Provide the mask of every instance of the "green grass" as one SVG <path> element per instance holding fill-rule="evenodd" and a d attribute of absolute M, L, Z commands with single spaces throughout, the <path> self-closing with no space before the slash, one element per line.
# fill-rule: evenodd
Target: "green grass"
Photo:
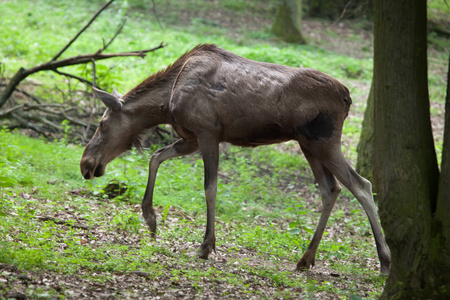
<path fill-rule="evenodd" d="M 132 11 L 128 17 L 128 23 L 120 37 L 108 49 L 115 52 L 150 48 L 162 41 L 168 44 L 164 49 L 149 55 L 147 59 L 131 58 L 121 58 L 114 60 L 98 62 L 97 66 L 100 70 L 101 83 L 107 88 L 115 86 L 121 90 L 127 90 L 154 72 L 170 64 L 183 53 L 200 43 L 214 43 L 251 59 L 295 66 L 314 67 L 339 78 L 356 76 L 370 81 L 371 60 L 358 60 L 340 56 L 309 46 L 283 44 L 279 46 L 270 45 L 268 41 L 255 39 L 245 43 L 252 47 L 237 44 L 231 39 L 226 37 L 226 28 L 218 28 L 216 32 L 205 32 L 212 27 L 201 24 L 193 24 L 184 31 L 168 27 L 161 30 L 153 18 L 145 18 L 140 11 Z M 88 19 L 99 6 L 87 1 L 72 2 L 68 1 L 58 1 L 57 7 L 53 1 L 42 1 L 38 10 L 32 2 L 20 3 L 20 12 L 16 9 L 18 1 L 6 1 L 2 6 L 0 14 L 3 29 L 0 33 L 0 39 L 5 46 L 0 53 L 0 60 L 6 68 L 7 74 L 12 76 L 12 72 L 22 66 L 27 67 L 47 61 L 81 28 L 80 23 Z M 125 15 L 121 2 L 117 2 L 98 19 L 76 42 L 63 56 L 67 57 L 83 53 L 92 53 L 102 46 L 102 40 L 111 37 Z M 32 77 L 45 86 L 45 80 L 51 75 L 41 74 Z M 42 42 L 42 36 L 36 34 L 37 29 L 43 32 L 53 32 L 45 37 L 45 43 Z M 83 73 L 83 67 L 67 68 L 74 72 Z M 52 83 L 46 87 L 51 86 L 55 80 L 52 75 Z M 101 77 L 104 65 L 104 78 Z M 52 9 L 52 14 L 46 13 Z M 14 18 L 8 17 L 14 14 Z"/>
<path fill-rule="evenodd" d="M 221 155 L 221 174 L 225 177 L 219 183 L 217 210 L 217 248 L 229 261 L 221 268 L 203 263 L 189 254 L 197 248 L 202 239 L 206 222 L 203 189 L 203 167 L 199 156 L 167 161 L 160 168 L 155 193 L 155 204 L 158 210 L 158 242 L 151 240 L 136 205 L 142 197 L 147 175 L 147 152 L 142 156 L 136 154 L 119 158 L 110 165 L 106 175 L 92 182 L 84 181 L 77 169 L 82 147 L 38 140 L 2 131 L 0 135 L 1 149 L 16 149 L 12 151 L 2 151 L 0 171 L 15 180 L 11 187 L 0 190 L 0 234 L 3 242 L 0 248 L 0 262 L 16 265 L 19 269 L 77 275 L 83 273 L 91 280 L 105 282 L 111 274 L 122 274 L 137 270 L 148 272 L 155 281 L 160 277 L 191 282 L 202 282 L 206 275 L 218 278 L 233 286 L 242 286 L 241 272 L 287 290 L 279 295 L 294 297 L 296 289 L 302 288 L 306 294 L 323 290 L 328 293 L 346 293 L 325 283 L 319 285 L 292 271 L 296 262 L 307 247 L 319 215 L 316 211 L 316 205 L 305 198 L 305 192 L 294 187 L 296 183 L 312 180 L 304 159 L 296 155 L 280 154 L 277 149 L 265 148 L 239 150 L 233 147 Z M 363 262 L 375 258 L 372 238 L 367 236 L 370 230 L 367 220 L 354 201 L 345 201 L 345 212 L 340 209 L 331 217 L 330 224 L 345 223 L 347 230 L 362 235 L 356 239 L 341 241 L 338 236 L 330 239 L 325 236 L 319 250 L 318 261 L 331 261 L 329 268 L 340 273 L 372 280 L 368 285 L 379 290 L 383 283 L 376 271 L 368 271 Z M 121 181 L 131 187 L 126 194 L 111 200 L 105 198 L 100 190 L 113 178 Z M 86 224 L 90 231 L 39 220 L 39 216 L 55 216 Z M 241 263 L 240 249 L 254 253 L 259 261 L 265 261 L 263 266 Z M 242 268 L 235 274 L 229 268 L 234 266 L 237 261 Z M 173 265 L 187 265 L 182 271 L 173 269 Z M 316 187 L 312 184 L 306 192 L 317 193 Z M 114 243 L 114 237 L 124 239 L 125 243 Z M 355 248 L 358 252 L 358 260 L 353 261 Z M 174 244 L 181 249 L 174 253 L 172 248 Z M 277 267 L 277 262 L 283 262 L 283 267 Z M 247 293 L 257 293 L 250 289 Z"/>

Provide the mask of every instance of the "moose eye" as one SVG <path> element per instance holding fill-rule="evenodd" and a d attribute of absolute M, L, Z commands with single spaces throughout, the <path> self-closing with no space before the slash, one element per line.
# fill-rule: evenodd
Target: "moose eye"
<path fill-rule="evenodd" d="M 98 124 L 99 129 L 100 128 L 103 128 L 104 126 L 103 120 L 102 122 L 101 120 Z"/>

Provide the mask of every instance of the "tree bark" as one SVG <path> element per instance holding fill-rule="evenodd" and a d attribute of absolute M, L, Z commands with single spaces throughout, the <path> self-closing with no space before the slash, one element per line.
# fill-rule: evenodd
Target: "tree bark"
<path fill-rule="evenodd" d="M 299 43 L 304 44 L 306 42 L 301 33 L 301 21 L 302 9 L 301 0 L 282 0 L 278 8 L 278 9 L 275 21 L 273 25 L 272 30 L 276 35 L 280 37 L 285 41 L 291 43 Z"/>
<path fill-rule="evenodd" d="M 437 288 L 442 290 L 446 289 L 450 295 L 450 56 L 449 61 L 447 81 L 447 91 L 445 109 L 445 118 L 444 141 L 443 145 L 440 180 L 439 181 L 439 191 L 432 233 L 432 242 L 430 256 L 432 259 L 432 267 L 439 277 L 436 281 Z M 448 283 L 446 285 L 442 283 Z"/>
<path fill-rule="evenodd" d="M 438 191 L 439 174 L 431 127 L 427 75 L 427 53 L 426 0 L 375 0 L 374 61 L 373 93 L 374 101 L 374 162 L 373 169 L 375 184 L 377 188 L 381 222 L 385 230 L 386 239 L 391 251 L 391 268 L 382 297 L 390 299 L 423 299 L 441 297 L 450 293 L 449 282 L 440 281 L 441 276 L 434 269 L 436 258 L 431 251 L 431 243 L 435 228 L 434 216 Z M 436 249 L 442 250 L 439 245 Z"/>
<path fill-rule="evenodd" d="M 367 179 L 373 183 L 373 175 L 372 167 L 373 163 L 373 146 L 374 124 L 374 110 L 373 87 L 373 82 L 372 84 L 367 102 L 366 110 L 365 110 L 361 133 L 359 141 L 357 148 L 357 160 L 356 169 L 359 174 Z M 373 190 L 376 194 L 376 186 L 373 184 Z"/>

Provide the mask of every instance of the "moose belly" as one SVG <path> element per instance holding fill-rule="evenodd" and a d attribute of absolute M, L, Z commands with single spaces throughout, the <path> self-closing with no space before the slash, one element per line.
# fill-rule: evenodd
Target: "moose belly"
<path fill-rule="evenodd" d="M 284 128 L 276 123 L 267 123 L 259 126 L 251 125 L 247 124 L 242 126 L 230 128 L 224 128 L 222 137 L 221 141 L 228 142 L 234 145 L 246 147 L 254 147 L 262 145 L 266 145 L 276 143 L 278 143 L 290 140 L 294 138 L 294 131 Z"/>

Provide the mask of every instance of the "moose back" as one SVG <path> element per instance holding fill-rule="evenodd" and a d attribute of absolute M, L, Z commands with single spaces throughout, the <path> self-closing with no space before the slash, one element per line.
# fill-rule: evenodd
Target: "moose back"
<path fill-rule="evenodd" d="M 142 204 L 143 216 L 154 238 L 156 231 L 156 216 L 153 206 L 153 193 L 158 167 L 163 161 L 200 150 L 204 163 L 204 184 L 207 209 L 207 222 L 205 235 L 199 251 L 199 257 L 206 259 L 215 248 L 215 208 L 219 159 L 219 143 L 224 142 L 246 147 L 252 147 L 294 140 L 298 142 L 301 149 L 309 163 L 320 189 L 323 206 L 322 213 L 316 230 L 308 248 L 297 264 L 297 270 L 305 270 L 314 265 L 316 253 L 328 219 L 341 189 L 339 182 L 351 191 L 364 208 L 372 227 L 383 274 L 389 271 L 390 255 L 381 229 L 373 199 L 370 182 L 358 175 L 345 159 L 341 151 L 341 137 L 343 124 L 352 102 L 348 89 L 335 79 L 314 69 L 306 68 L 297 68 L 255 61 L 244 58 L 210 44 L 204 44 L 196 47 L 183 55 L 170 66 L 148 78 L 124 95 L 119 94 L 115 89 L 112 94 L 94 88 L 94 92 L 107 108 L 94 135 L 84 151 L 80 164 L 83 177 L 89 179 L 103 175 L 107 164 L 120 154 L 138 143 L 137 136 L 145 130 L 159 124 L 170 124 L 181 138 L 173 144 L 156 151 L 150 159 L 148 182 Z"/>

